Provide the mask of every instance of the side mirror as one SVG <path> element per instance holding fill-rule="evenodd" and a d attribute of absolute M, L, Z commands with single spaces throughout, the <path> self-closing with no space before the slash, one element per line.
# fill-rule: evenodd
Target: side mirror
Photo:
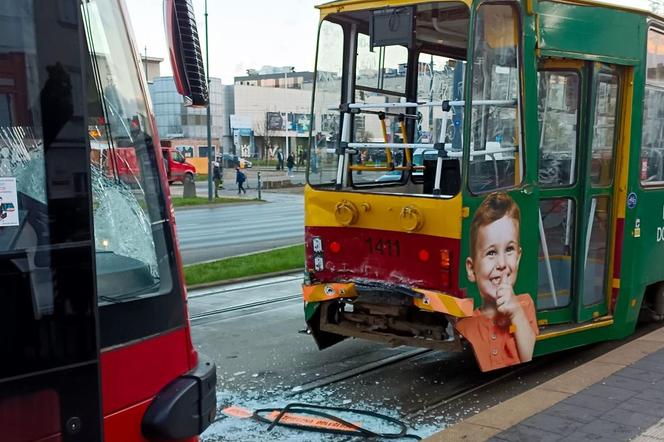
<path fill-rule="evenodd" d="M 205 107 L 209 99 L 207 80 L 204 68 L 200 43 L 197 30 L 193 8 L 191 0 L 164 0 L 164 19 L 169 47 L 169 53 L 176 86 L 179 93 L 185 97 L 185 105 Z"/>

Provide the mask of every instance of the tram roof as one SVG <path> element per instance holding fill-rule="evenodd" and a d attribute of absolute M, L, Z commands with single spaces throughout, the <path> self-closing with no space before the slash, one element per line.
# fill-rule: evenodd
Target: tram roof
<path fill-rule="evenodd" d="M 325 16 L 329 14 L 344 11 L 352 11 L 377 8 L 409 5 L 423 3 L 428 3 L 436 0 L 335 0 L 315 6 L 321 11 L 321 16 Z M 623 4 L 624 0 L 553 0 L 561 3 L 590 6 L 599 6 L 628 11 L 648 15 L 664 20 L 664 16 L 652 12 L 645 4 L 645 0 L 642 0 L 644 6 L 634 5 L 627 5 Z M 470 5 L 473 0 L 456 0 L 456 1 Z M 632 2 L 633 0 L 625 0 Z"/>

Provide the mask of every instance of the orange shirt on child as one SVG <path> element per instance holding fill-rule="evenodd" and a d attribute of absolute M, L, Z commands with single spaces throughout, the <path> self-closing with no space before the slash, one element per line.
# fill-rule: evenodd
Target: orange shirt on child
<path fill-rule="evenodd" d="M 489 319 L 477 308 L 471 317 L 459 320 L 456 325 L 457 331 L 471 343 L 480 368 L 483 372 L 497 369 L 521 363 L 519 356 L 515 338 L 510 331 L 510 322 L 508 318 L 501 319 L 501 314 Z M 540 334 L 536 322 L 534 303 L 529 295 L 523 294 L 516 297 L 524 312 L 529 324 L 536 335 Z"/>

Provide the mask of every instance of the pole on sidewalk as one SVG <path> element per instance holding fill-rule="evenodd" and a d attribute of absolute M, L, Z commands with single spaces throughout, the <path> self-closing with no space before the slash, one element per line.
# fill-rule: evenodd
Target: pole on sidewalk
<path fill-rule="evenodd" d="M 258 198 L 259 200 L 262 199 L 261 196 L 261 189 L 262 185 L 261 178 L 261 173 L 262 172 L 258 171 L 257 176 L 257 180 Z"/>
<path fill-rule="evenodd" d="M 208 9 L 207 0 L 205 0 L 205 28 L 206 50 L 206 68 L 208 91 L 209 97 L 207 105 L 207 133 L 208 155 L 208 201 L 213 201 L 213 167 L 212 163 L 214 159 L 214 152 L 211 138 L 211 99 L 213 95 L 211 92 L 210 72 L 209 67 L 209 49 L 208 26 Z"/>

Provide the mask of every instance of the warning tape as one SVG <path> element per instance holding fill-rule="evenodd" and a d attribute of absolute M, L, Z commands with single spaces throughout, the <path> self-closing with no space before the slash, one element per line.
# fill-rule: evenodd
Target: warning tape
<path fill-rule="evenodd" d="M 236 406 L 231 406 L 222 410 L 222 414 L 223 413 L 229 416 L 243 419 L 252 417 L 253 413 L 252 411 L 242 407 Z"/>
<path fill-rule="evenodd" d="M 286 413 L 281 417 L 280 422 L 287 424 L 291 424 L 300 426 L 349 431 L 354 431 L 357 429 L 332 420 L 323 418 L 299 415 L 300 414 Z M 231 406 L 222 410 L 223 413 L 229 416 L 243 419 L 250 418 L 254 415 L 252 411 L 242 407 L 236 406 Z M 278 417 L 280 413 L 276 411 L 272 411 L 264 417 L 272 422 Z M 360 423 L 354 424 L 360 426 Z"/>

